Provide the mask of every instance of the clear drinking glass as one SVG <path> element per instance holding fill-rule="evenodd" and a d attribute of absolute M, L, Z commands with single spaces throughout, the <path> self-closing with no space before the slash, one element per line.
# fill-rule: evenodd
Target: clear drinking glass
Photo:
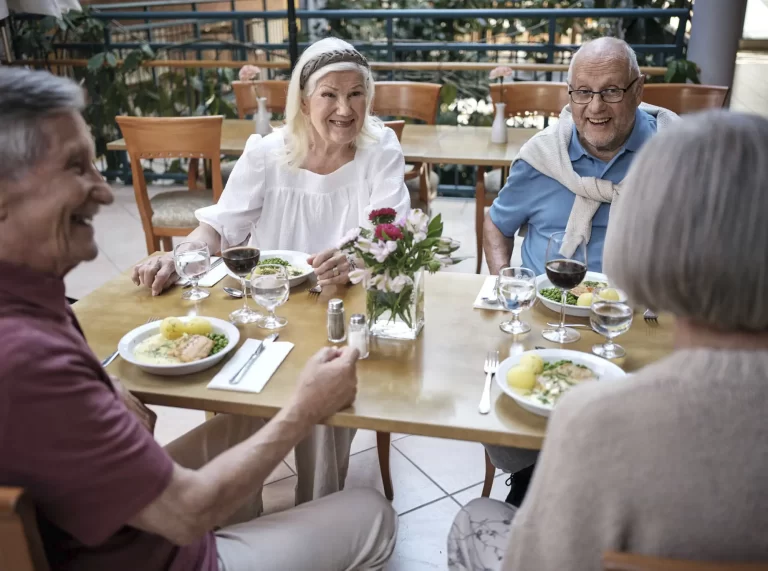
<path fill-rule="evenodd" d="M 497 297 L 506 310 L 512 314 L 512 319 L 500 323 L 500 330 L 512 334 L 522 334 L 531 331 L 531 326 L 519 320 L 519 315 L 523 310 L 532 308 L 536 298 L 535 274 L 531 269 L 520 267 L 507 267 L 500 270 L 497 285 Z"/>
<path fill-rule="evenodd" d="M 275 308 L 285 303 L 289 297 L 290 285 L 286 268 L 279 265 L 266 264 L 258 266 L 258 273 L 254 272 L 251 281 L 251 288 L 253 297 L 256 302 L 270 313 L 259 323 L 259 327 L 267 329 L 277 329 L 283 327 L 287 324 L 287 319 L 275 315 Z"/>
<path fill-rule="evenodd" d="M 620 345 L 613 343 L 613 339 L 629 330 L 633 320 L 633 311 L 627 302 L 627 296 L 623 291 L 612 288 L 602 288 L 593 290 L 593 295 L 590 316 L 590 323 L 593 330 L 607 339 L 606 343 L 592 346 L 592 353 L 607 359 L 612 359 L 625 356 L 626 352 Z"/>
<path fill-rule="evenodd" d="M 195 301 L 207 298 L 210 294 L 207 290 L 201 289 L 197 286 L 200 277 L 206 274 L 210 269 L 210 254 L 207 244 L 201 241 L 189 241 L 178 244 L 174 249 L 174 261 L 177 274 L 181 277 L 188 279 L 193 286 L 182 295 L 182 299 Z"/>
<path fill-rule="evenodd" d="M 545 267 L 548 279 L 553 285 L 561 290 L 561 308 L 560 323 L 557 329 L 549 329 L 542 331 L 542 336 L 549 341 L 562 344 L 573 343 L 580 339 L 580 335 L 577 331 L 565 327 L 565 309 L 568 291 L 581 283 L 586 275 L 587 269 L 587 253 L 586 244 L 582 238 L 567 236 L 565 232 L 559 232 L 551 235 L 547 246 Z"/>
<path fill-rule="evenodd" d="M 230 321 L 235 324 L 246 324 L 258 322 L 263 319 L 263 315 L 251 309 L 248 304 L 248 277 L 257 265 L 260 258 L 260 250 L 254 246 L 248 245 L 242 245 L 227 248 L 223 250 L 221 255 L 224 262 L 228 269 L 235 274 L 240 277 L 243 294 L 243 307 L 232 312 L 229 316 Z"/>

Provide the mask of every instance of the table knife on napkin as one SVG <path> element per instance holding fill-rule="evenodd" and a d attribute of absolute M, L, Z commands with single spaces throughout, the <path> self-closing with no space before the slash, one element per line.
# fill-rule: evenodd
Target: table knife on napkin
<path fill-rule="evenodd" d="M 233 377 L 230 381 L 230 384 L 238 384 L 243 378 L 253 364 L 263 352 L 267 346 L 273 342 L 280 336 L 277 332 L 266 337 L 259 346 L 240 369 Z"/>

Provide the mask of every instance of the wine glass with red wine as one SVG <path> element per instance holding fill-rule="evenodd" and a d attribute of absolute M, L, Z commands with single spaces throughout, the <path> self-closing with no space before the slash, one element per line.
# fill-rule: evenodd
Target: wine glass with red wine
<path fill-rule="evenodd" d="M 244 302 L 243 307 L 231 313 L 229 317 L 230 321 L 235 324 L 245 324 L 259 322 L 263 319 L 263 315 L 251 309 L 248 305 L 248 293 L 247 280 L 253 270 L 258 264 L 260 257 L 260 250 L 254 246 L 250 245 L 242 245 L 228 248 L 222 251 L 221 256 L 227 268 L 235 274 L 240 277 Z"/>
<path fill-rule="evenodd" d="M 582 239 L 569 236 L 568 247 L 563 247 L 567 237 L 565 232 L 559 232 L 551 235 L 547 246 L 545 268 L 548 279 L 553 285 L 561 290 L 561 306 L 560 323 L 557 329 L 549 329 L 542 331 L 542 336 L 549 341 L 562 344 L 572 343 L 580 340 L 580 335 L 577 331 L 565 327 L 565 310 L 568 290 L 574 288 L 584 280 L 587 270 L 587 255 L 586 242 Z"/>

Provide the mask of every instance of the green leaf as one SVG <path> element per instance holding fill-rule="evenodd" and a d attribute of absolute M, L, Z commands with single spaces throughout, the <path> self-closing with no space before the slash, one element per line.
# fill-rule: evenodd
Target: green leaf
<path fill-rule="evenodd" d="M 153 61 L 156 57 L 155 53 L 149 45 L 145 43 L 142 43 L 140 49 L 144 56 L 149 59 Z"/>
<path fill-rule="evenodd" d="M 105 60 L 107 64 L 110 68 L 113 68 L 117 66 L 117 57 L 116 57 L 114 52 L 108 52 L 107 51 Z"/>
<path fill-rule="evenodd" d="M 122 70 L 127 73 L 135 71 L 139 67 L 142 60 L 142 56 L 141 52 L 134 50 L 129 53 L 124 59 L 122 67 Z"/>
<path fill-rule="evenodd" d="M 103 66 L 106 54 L 106 53 L 102 52 L 92 57 L 88 60 L 87 68 L 91 71 L 96 71 Z"/>

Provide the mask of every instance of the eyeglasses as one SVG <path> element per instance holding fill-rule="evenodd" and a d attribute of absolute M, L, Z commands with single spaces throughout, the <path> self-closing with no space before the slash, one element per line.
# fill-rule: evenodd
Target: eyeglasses
<path fill-rule="evenodd" d="M 569 90 L 568 92 L 572 102 L 576 104 L 585 105 L 590 103 L 596 94 L 600 96 L 603 102 L 608 103 L 618 103 L 622 101 L 625 94 L 641 76 L 637 76 L 625 89 L 617 88 L 610 88 L 599 91 L 581 90 Z"/>

